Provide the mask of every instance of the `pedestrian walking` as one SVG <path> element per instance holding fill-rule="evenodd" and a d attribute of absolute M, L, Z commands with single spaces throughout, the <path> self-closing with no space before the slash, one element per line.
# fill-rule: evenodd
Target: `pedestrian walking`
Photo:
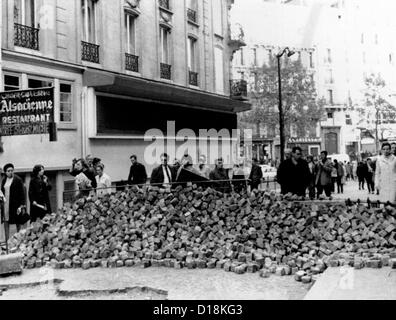
<path fill-rule="evenodd" d="M 353 160 L 351 165 L 352 167 L 352 179 L 355 180 L 357 179 L 357 172 L 358 162 L 355 160 Z"/>
<path fill-rule="evenodd" d="M 142 185 L 146 184 L 147 180 L 147 176 L 146 169 L 144 165 L 138 162 L 137 157 L 136 155 L 132 155 L 130 158 L 131 164 L 130 171 L 128 177 L 128 185 Z"/>
<path fill-rule="evenodd" d="M 210 172 L 209 178 L 213 183 L 213 188 L 217 190 L 224 193 L 229 193 L 231 190 L 231 185 L 230 183 L 228 174 L 226 169 L 224 169 L 223 164 L 223 160 L 224 159 L 220 158 L 216 160 L 216 162 L 215 169 Z"/>
<path fill-rule="evenodd" d="M 316 177 L 317 195 L 318 199 L 320 195 L 324 192 L 327 197 L 331 197 L 332 183 L 331 174 L 333 170 L 333 166 L 331 160 L 327 158 L 328 153 L 326 152 L 328 151 L 322 151 L 320 155 L 320 159 L 317 164 L 316 169 Z"/>
<path fill-rule="evenodd" d="M 369 194 L 374 194 L 375 192 L 374 186 L 375 168 L 375 163 L 369 158 L 368 158 L 366 163 L 367 167 L 366 174 L 365 178 Z"/>
<path fill-rule="evenodd" d="M 21 178 L 14 173 L 14 165 L 10 163 L 4 166 L 3 170 L 6 174 L 6 178 L 2 182 L 1 186 L 1 190 L 4 196 L 4 217 L 5 235 L 8 240 L 9 236 L 9 225 L 16 225 L 17 232 L 21 231 L 22 226 L 28 222 L 30 217 L 27 213 L 26 207 L 26 203 L 25 188 Z"/>
<path fill-rule="evenodd" d="M 315 185 L 316 169 L 316 165 L 315 165 L 313 156 L 309 155 L 307 158 L 309 173 L 309 177 L 308 188 L 309 198 L 313 200 L 315 198 L 316 192 Z"/>
<path fill-rule="evenodd" d="M 97 177 L 96 175 L 97 189 L 97 195 L 98 197 L 102 197 L 106 195 L 107 194 L 111 194 L 112 190 L 111 191 L 111 186 L 112 184 L 110 176 L 103 172 L 105 167 L 104 164 L 101 163 L 96 166 Z"/>
<path fill-rule="evenodd" d="M 150 183 L 167 189 L 171 187 L 172 183 L 176 181 L 176 173 L 174 169 L 168 164 L 169 158 L 168 154 L 164 153 L 161 156 L 161 165 L 154 169 L 151 174 Z"/>
<path fill-rule="evenodd" d="M 360 161 L 358 164 L 357 170 L 356 173 L 358 178 L 359 186 L 359 190 L 365 190 L 364 188 L 364 184 L 365 178 L 367 175 L 367 167 L 363 161 Z"/>
<path fill-rule="evenodd" d="M 391 152 L 391 145 L 388 143 L 384 143 L 381 148 L 382 154 L 378 159 L 376 164 L 375 179 L 375 187 L 379 190 L 380 202 L 388 202 L 395 203 L 396 195 L 396 158 Z"/>
<path fill-rule="evenodd" d="M 261 183 L 263 177 L 263 173 L 261 168 L 258 164 L 258 162 L 257 158 L 253 158 L 252 161 L 252 166 L 251 171 L 249 177 L 249 183 L 252 191 L 256 189 L 258 190 Z"/>
<path fill-rule="evenodd" d="M 49 197 L 49 192 L 52 188 L 48 180 L 47 176 L 44 175 L 45 171 L 44 166 L 40 165 L 36 165 L 33 169 L 32 174 L 32 179 L 29 185 L 29 192 L 28 192 L 30 203 L 30 218 L 31 222 L 35 222 L 39 219 L 43 219 L 47 214 L 51 214 L 51 207 Z"/>
<path fill-rule="evenodd" d="M 282 162 L 278 170 L 277 177 L 282 189 L 282 194 L 286 194 L 290 193 L 299 196 L 305 196 L 307 188 L 309 184 L 309 174 L 310 176 L 308 165 L 306 161 L 302 159 L 302 149 L 299 147 L 293 147 L 291 154 L 291 158 L 286 160 Z"/>
<path fill-rule="evenodd" d="M 338 162 L 337 160 L 334 160 L 334 164 L 337 171 L 336 184 L 337 182 L 337 192 L 338 194 L 343 193 L 343 188 L 345 172 L 342 162 Z"/>

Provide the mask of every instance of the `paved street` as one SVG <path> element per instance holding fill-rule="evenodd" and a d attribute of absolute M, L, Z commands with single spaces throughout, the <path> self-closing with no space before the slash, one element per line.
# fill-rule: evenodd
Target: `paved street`
<path fill-rule="evenodd" d="M 335 193 L 333 194 L 333 198 L 338 199 L 346 199 L 350 198 L 351 200 L 355 200 L 359 199 L 365 201 L 369 198 L 371 202 L 372 201 L 377 201 L 379 198 L 379 196 L 375 194 L 370 194 L 369 195 L 366 184 L 364 190 L 359 190 L 358 183 L 357 181 L 351 181 L 351 180 L 346 182 L 344 186 L 344 193 L 342 194 Z"/>

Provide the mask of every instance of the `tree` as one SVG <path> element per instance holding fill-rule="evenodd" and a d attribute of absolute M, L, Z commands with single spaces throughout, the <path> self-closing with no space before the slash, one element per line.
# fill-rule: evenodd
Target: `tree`
<path fill-rule="evenodd" d="M 375 137 L 376 141 L 376 149 L 377 155 L 379 150 L 379 127 L 382 123 L 384 119 L 394 119 L 396 112 L 396 108 L 387 101 L 385 97 L 387 96 L 386 91 L 386 84 L 384 80 L 380 75 L 371 74 L 365 78 L 364 101 L 363 106 L 357 108 L 357 109 L 362 120 L 360 125 L 365 125 L 369 130 L 374 126 Z"/>
<path fill-rule="evenodd" d="M 300 59 L 293 61 L 289 58 L 284 58 L 281 70 L 282 95 L 284 114 L 285 134 L 286 142 L 291 136 L 290 127 L 294 125 L 298 137 L 304 137 L 307 135 L 316 137 L 316 125 L 323 115 L 325 102 L 324 99 L 318 99 L 313 77 L 309 71 L 303 66 Z M 247 112 L 241 116 L 241 120 L 254 124 L 264 124 L 269 130 L 273 132 L 279 128 L 279 117 L 278 76 L 277 61 L 276 57 L 272 57 L 268 63 L 258 68 L 253 68 L 250 70 L 249 85 L 249 97 L 252 103 L 252 110 Z"/>

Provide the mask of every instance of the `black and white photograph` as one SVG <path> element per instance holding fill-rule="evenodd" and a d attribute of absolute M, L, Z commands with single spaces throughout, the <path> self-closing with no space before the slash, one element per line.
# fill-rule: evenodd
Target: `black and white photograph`
<path fill-rule="evenodd" d="M 150 302 L 142 307 L 147 318 L 252 318 L 248 301 L 396 300 L 396 1 L 390 0 L 0 0 L 0 301 L 81 300 L 121 300 Z"/>

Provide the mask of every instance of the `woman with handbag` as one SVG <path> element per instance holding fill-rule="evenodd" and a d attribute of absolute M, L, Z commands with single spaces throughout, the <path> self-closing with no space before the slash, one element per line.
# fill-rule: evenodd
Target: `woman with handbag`
<path fill-rule="evenodd" d="M 7 240 L 9 237 L 9 225 L 16 225 L 17 231 L 18 233 L 20 231 L 22 226 L 29 221 L 30 218 L 26 210 L 25 188 L 21 178 L 14 173 L 14 164 L 6 164 L 3 169 L 6 176 L 3 180 L 1 184 L 1 190 L 5 196 L 4 205 L 4 217 L 5 233 Z"/>
<path fill-rule="evenodd" d="M 30 182 L 29 188 L 30 210 L 31 222 L 34 222 L 38 219 L 42 219 L 46 215 L 51 213 L 51 208 L 49 198 L 49 192 L 52 188 L 48 182 L 48 178 L 44 174 L 44 166 L 40 165 L 36 165 L 33 169 L 32 175 L 32 179 Z"/>

